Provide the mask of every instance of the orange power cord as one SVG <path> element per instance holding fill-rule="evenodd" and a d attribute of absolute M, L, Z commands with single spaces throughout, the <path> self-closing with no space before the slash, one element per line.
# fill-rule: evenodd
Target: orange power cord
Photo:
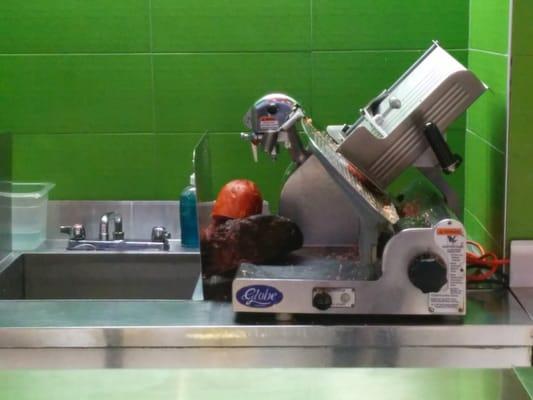
<path fill-rule="evenodd" d="M 484 248 L 478 243 L 468 239 L 467 244 L 475 248 L 475 252 L 466 251 L 466 259 L 467 266 L 478 266 L 488 268 L 486 272 L 467 275 L 467 281 L 472 282 L 477 282 L 484 281 L 492 277 L 498 270 L 501 266 L 509 264 L 509 259 L 500 259 L 492 252 L 486 252 Z"/>

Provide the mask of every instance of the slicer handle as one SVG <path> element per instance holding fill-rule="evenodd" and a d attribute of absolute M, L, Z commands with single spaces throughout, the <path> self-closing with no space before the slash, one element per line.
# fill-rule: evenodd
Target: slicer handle
<path fill-rule="evenodd" d="M 462 162 L 462 158 L 458 155 L 453 153 L 444 138 L 436 124 L 430 122 L 425 124 L 424 133 L 432 149 L 435 154 L 444 173 L 447 174 L 453 173 L 459 166 Z"/>

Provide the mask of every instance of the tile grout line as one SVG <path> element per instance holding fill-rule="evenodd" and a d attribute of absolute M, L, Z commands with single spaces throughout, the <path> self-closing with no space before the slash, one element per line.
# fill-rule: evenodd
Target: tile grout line
<path fill-rule="evenodd" d="M 148 0 L 148 4 L 149 34 L 149 41 L 150 59 L 151 81 L 151 87 L 152 119 L 152 132 L 154 135 L 157 131 L 156 122 L 156 107 L 155 84 L 155 78 L 153 50 L 153 32 L 152 9 L 152 0 Z"/>
<path fill-rule="evenodd" d="M 508 33 L 507 50 L 508 56 L 507 60 L 506 105 L 506 126 L 505 149 L 505 168 L 504 195 L 503 230 L 503 253 L 504 257 L 507 256 L 508 248 L 507 243 L 508 233 L 507 229 L 508 215 L 508 199 L 509 177 L 509 152 L 510 132 L 511 94 L 512 64 L 512 39 L 514 10 L 514 1 L 510 0 L 507 0 L 509 5 L 508 20 Z"/>
<path fill-rule="evenodd" d="M 130 52 L 122 53 L 118 52 L 112 53 L 0 53 L 0 57 L 55 57 L 76 56 L 80 57 L 85 56 L 131 56 L 176 55 L 232 55 L 255 54 L 294 54 L 323 53 L 418 53 L 426 51 L 421 49 L 346 49 L 310 50 L 294 50 L 240 51 L 219 51 L 177 52 Z M 469 49 L 461 48 L 449 48 L 445 50 L 449 52 L 462 51 L 469 51 Z M 506 56 L 505 54 L 495 53 L 499 55 Z M 479 52 L 484 50 L 475 50 Z M 149 46 L 152 47 L 152 42 Z"/>
<path fill-rule="evenodd" d="M 492 55 L 503 57 L 507 57 L 510 55 L 507 53 L 501 53 L 493 51 L 485 50 L 483 49 L 471 48 L 470 51 L 478 52 L 487 54 Z"/>
<path fill-rule="evenodd" d="M 467 132 L 471 134 L 483 142 L 501 155 L 505 155 L 505 152 L 500 149 L 499 149 L 487 140 L 469 128 L 467 126 L 466 131 Z"/>
<path fill-rule="evenodd" d="M 498 244 L 498 240 L 492 235 L 478 218 L 471 210 L 466 207 L 465 206 L 465 210 L 474 220 L 490 238 L 496 244 Z"/>

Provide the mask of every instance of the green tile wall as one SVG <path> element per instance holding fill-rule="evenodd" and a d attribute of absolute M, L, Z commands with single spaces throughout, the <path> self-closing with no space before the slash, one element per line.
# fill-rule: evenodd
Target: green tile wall
<path fill-rule="evenodd" d="M 513 14 L 512 37 L 512 50 L 513 58 L 511 74 L 510 127 L 508 149 L 508 179 L 507 202 L 507 222 L 506 227 L 508 240 L 523 239 L 533 239 L 533 212 L 531 200 L 533 196 L 533 168 L 532 159 L 533 149 L 531 111 L 533 104 L 533 46 L 532 42 L 533 34 L 533 3 L 528 0 L 515 0 Z"/>
<path fill-rule="evenodd" d="M 389 50 L 393 49 L 404 50 L 428 48 L 428 40 L 437 39 L 447 48 L 466 48 L 468 33 L 468 2 L 464 0 L 430 1 L 426 0 L 412 0 L 408 2 L 401 0 L 313 0 L 313 43 L 314 49 L 325 50 Z"/>
<path fill-rule="evenodd" d="M 261 95 L 271 91 L 293 93 L 304 106 L 311 106 L 310 84 L 311 80 L 310 54 L 301 52 L 293 52 L 282 55 L 273 53 L 217 53 L 154 55 L 154 80 L 156 113 L 155 128 L 157 132 L 206 131 L 238 132 L 244 129 L 242 121 L 244 113 Z"/>
<path fill-rule="evenodd" d="M 47 55 L 43 56 L 0 56 L 0 109 L 2 109 L 1 124 L 3 129 L 16 133 L 68 133 L 151 132 L 153 123 L 151 67 L 150 56 L 146 55 Z"/>
<path fill-rule="evenodd" d="M 55 181 L 54 199 L 84 199 L 91 200 L 124 198 L 126 192 L 129 199 L 170 199 L 176 197 L 176 188 L 188 181 L 193 149 L 200 135 L 188 133 L 178 135 L 154 134 L 100 134 L 83 133 L 79 134 L 22 134 L 14 136 L 13 151 L 16 158 L 13 173 L 19 180 L 38 181 L 45 179 Z M 173 163 L 183 165 L 183 169 L 171 167 Z M 169 182 L 165 186 L 160 182 Z"/>
<path fill-rule="evenodd" d="M 112 53 L 148 52 L 150 48 L 150 37 L 149 2 L 145 0 L 92 0 L 88 1 L 72 0 L 26 0 L 22 2 L 15 0 L 1 0 L 0 5 L 0 30 L 1 34 L 0 53 L 21 53 L 26 54 L 45 53 L 49 54 L 64 53 Z"/>
<path fill-rule="evenodd" d="M 469 44 L 471 49 L 482 50 L 504 54 L 508 54 L 508 25 L 510 0 L 470 0 L 470 19 Z"/>
<path fill-rule="evenodd" d="M 490 88 L 472 105 L 467 114 L 467 130 L 474 132 L 487 143 L 492 145 L 497 149 L 503 152 L 505 149 L 506 137 L 505 133 L 506 129 L 508 77 L 508 57 L 504 55 L 493 54 L 477 50 L 471 50 L 469 57 L 469 68 L 473 70 L 479 78 L 485 82 Z"/>
<path fill-rule="evenodd" d="M 310 0 L 271 0 L 267 2 L 258 0 L 234 0 L 230 2 L 209 0 L 152 0 L 153 42 L 153 50 L 159 52 L 206 52 L 251 51 L 255 52 L 276 51 L 310 51 L 311 5 Z"/>
<path fill-rule="evenodd" d="M 498 252 L 503 251 L 503 232 L 505 185 L 505 161 L 507 121 L 508 75 L 509 52 L 508 47 L 508 24 L 510 8 L 510 0 L 470 0 L 470 18 L 468 67 L 490 87 L 469 110 L 467 114 L 466 154 L 465 163 L 466 170 L 465 179 L 465 222 L 468 234 L 473 239 Z"/>
<path fill-rule="evenodd" d="M 525 0 L 513 0 L 513 11 L 512 34 L 512 52 L 513 56 L 529 56 L 533 55 L 533 46 L 532 42 L 533 34 L 533 5 L 531 1 Z"/>
<path fill-rule="evenodd" d="M 503 231 L 503 218 L 505 183 L 505 156 L 504 152 L 489 144 L 472 131 L 467 131 L 466 146 L 465 207 L 472 218 L 481 227 L 474 227 L 467 225 L 467 230 L 473 239 L 482 242 L 490 248 L 500 251 Z M 475 232 L 481 228 L 486 231 L 483 237 L 478 237 Z M 490 241 L 485 241 L 485 236 L 490 237 Z"/>
<path fill-rule="evenodd" d="M 469 5 L 467 0 L 432 1 L 366 0 L 297 0 L 285 1 L 235 0 L 230 3 L 217 0 L 74 0 L 26 1 L 2 0 L 0 7 L 0 130 L 14 132 L 13 174 L 16 180 L 50 180 L 58 183 L 50 197 L 54 199 L 176 199 L 191 170 L 192 148 L 204 131 L 214 132 L 213 147 L 215 186 L 231 178 L 244 176 L 257 179 L 268 199 L 275 200 L 287 161 L 286 155 L 277 164 L 267 160 L 254 164 L 247 146 L 237 137 L 242 128 L 242 116 L 255 99 L 271 91 L 286 92 L 299 100 L 319 125 L 354 121 L 359 108 L 392 82 L 436 39 L 463 61 L 467 62 Z M 464 153 L 465 119 L 461 119 L 450 131 L 450 140 L 460 153 Z M 463 176 L 459 173 L 451 179 L 461 192 Z"/>

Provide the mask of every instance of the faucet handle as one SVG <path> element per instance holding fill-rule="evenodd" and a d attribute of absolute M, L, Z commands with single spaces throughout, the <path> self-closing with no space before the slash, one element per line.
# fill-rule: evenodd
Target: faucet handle
<path fill-rule="evenodd" d="M 171 234 L 167 231 L 165 227 L 161 226 L 156 226 L 152 228 L 152 232 L 151 237 L 152 242 L 160 242 L 164 244 L 163 247 L 164 250 L 169 250 L 170 246 L 169 241 Z"/>
<path fill-rule="evenodd" d="M 83 224 L 75 224 L 71 226 L 60 226 L 60 232 L 69 235 L 69 239 L 74 240 L 84 240 L 86 237 L 86 232 Z"/>
<path fill-rule="evenodd" d="M 156 226 L 152 228 L 152 232 L 151 237 L 152 242 L 164 242 L 170 239 L 171 235 L 166 229 L 165 227 L 161 226 Z"/>

